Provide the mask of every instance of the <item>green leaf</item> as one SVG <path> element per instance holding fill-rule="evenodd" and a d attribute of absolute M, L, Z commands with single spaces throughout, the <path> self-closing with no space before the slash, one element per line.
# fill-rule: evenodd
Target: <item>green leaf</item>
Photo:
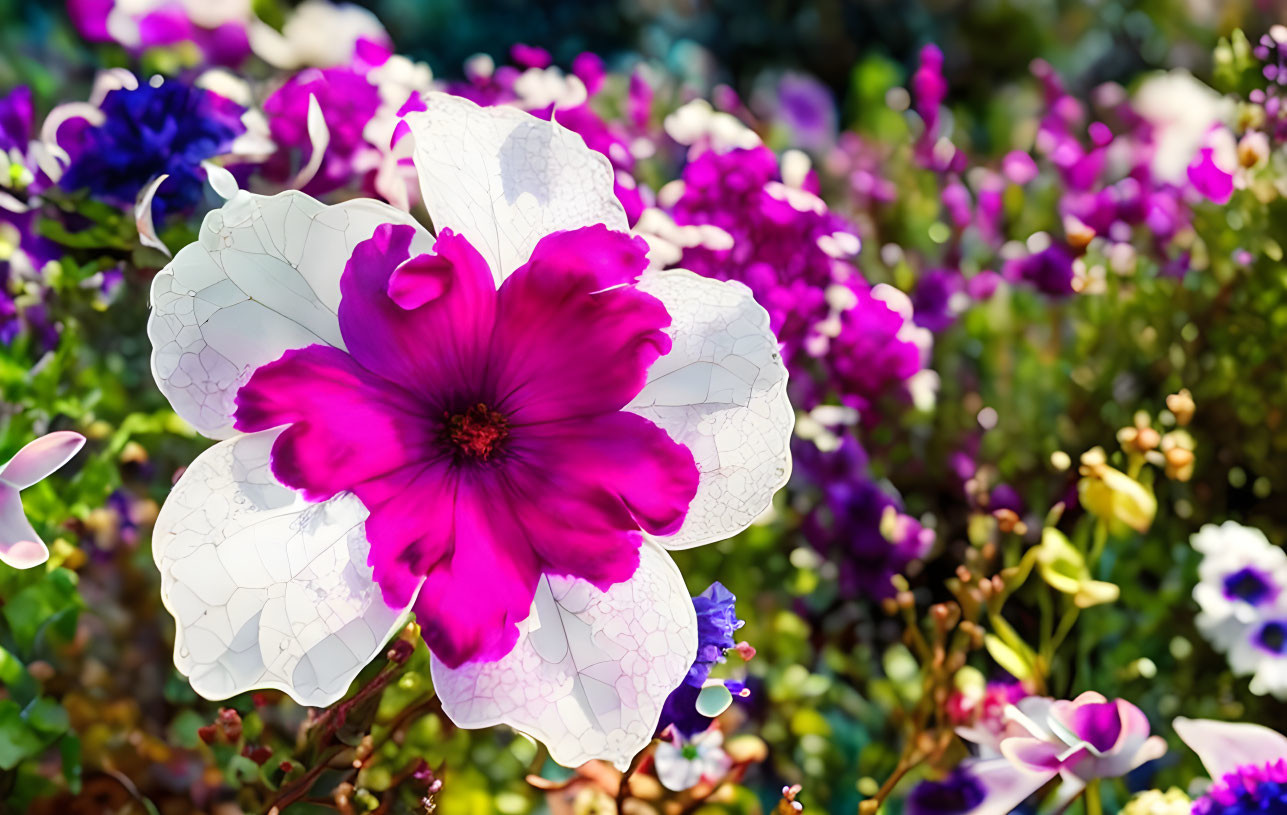
<path fill-rule="evenodd" d="M 1021 680 L 1031 678 L 1033 673 L 1032 665 L 1017 652 L 995 635 L 988 633 L 985 637 L 985 647 L 994 660 L 1004 669 L 1016 678 Z"/>
<path fill-rule="evenodd" d="M 11 700 L 0 700 L 0 769 L 11 770 L 25 759 L 37 754 L 45 747 L 46 741 L 29 726 L 22 716 L 19 706 Z"/>
<path fill-rule="evenodd" d="M 62 771 L 70 792 L 74 795 L 80 794 L 82 783 L 82 751 L 80 739 L 74 734 L 68 733 L 59 741 L 59 748 L 62 761 Z"/>
<path fill-rule="evenodd" d="M 48 736 L 56 736 L 65 732 L 69 727 L 69 721 L 67 712 L 58 702 L 47 697 L 42 697 L 35 700 L 24 712 L 24 719 L 37 731 Z"/>

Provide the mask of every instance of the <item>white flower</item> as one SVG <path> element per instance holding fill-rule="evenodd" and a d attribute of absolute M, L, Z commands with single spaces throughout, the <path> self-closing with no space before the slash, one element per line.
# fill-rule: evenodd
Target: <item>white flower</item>
<path fill-rule="evenodd" d="M 8 462 L 0 468 L 0 561 L 13 568 L 26 569 L 42 564 L 49 558 L 48 549 L 24 514 L 19 492 L 43 480 L 68 462 L 83 446 L 85 438 L 77 432 L 58 431 L 46 435 L 27 444 Z"/>
<path fill-rule="evenodd" d="M 703 780 L 714 782 L 722 778 L 731 766 L 731 760 L 723 750 L 723 734 L 719 729 L 714 728 L 696 735 L 689 742 L 677 733 L 672 741 L 663 741 L 658 745 L 654 759 L 657 777 L 666 788 L 676 792 L 692 788 Z"/>
<path fill-rule="evenodd" d="M 1260 530 L 1229 521 L 1219 525 L 1206 525 L 1192 537 L 1192 546 L 1203 555 L 1199 568 L 1199 581 L 1192 594 L 1201 608 L 1196 622 L 1203 634 L 1220 650 L 1227 650 L 1236 643 L 1245 643 L 1248 629 L 1287 599 L 1287 553 L 1270 542 Z"/>
<path fill-rule="evenodd" d="M 1181 68 L 1156 74 L 1144 81 L 1135 93 L 1132 104 L 1136 111 L 1154 126 L 1155 151 L 1152 163 L 1153 172 L 1160 180 L 1184 184 L 1186 171 L 1213 126 L 1230 118 L 1234 108 L 1232 100 L 1226 98 Z"/>
<path fill-rule="evenodd" d="M 248 30 L 251 47 L 255 54 L 278 69 L 291 70 L 304 67 L 328 67 L 346 64 L 350 61 L 359 40 L 365 39 L 378 43 L 389 43 L 389 36 L 376 16 L 368 10 L 350 3 L 333 3 L 328 0 L 306 0 L 296 8 L 279 33 L 267 24 L 257 20 L 252 23 Z"/>
<path fill-rule="evenodd" d="M 1251 675 L 1250 688 L 1256 695 L 1272 695 L 1280 699 L 1287 699 L 1287 608 L 1280 607 L 1280 611 L 1243 629 L 1240 636 L 1230 644 L 1228 654 L 1230 667 L 1236 675 Z"/>
<path fill-rule="evenodd" d="M 175 665 L 206 698 L 223 698 L 254 688 L 280 688 L 302 704 L 327 705 L 344 696 L 353 678 L 403 623 L 409 602 L 390 609 L 371 572 L 368 509 L 351 491 L 314 503 L 276 477 L 274 446 L 286 426 L 242 434 L 233 427 L 238 394 L 257 369 L 299 349 L 347 353 L 340 320 L 341 276 L 355 247 L 379 231 L 407 236 L 421 272 L 434 275 L 433 236 L 404 211 L 368 198 L 326 206 L 297 191 L 268 197 L 230 190 L 229 202 L 205 218 L 197 242 L 181 250 L 152 283 L 149 327 L 154 377 L 177 413 L 210 438 L 224 439 L 197 458 L 176 484 L 158 516 L 153 545 L 165 605 L 176 618 Z M 749 526 L 789 477 L 793 412 L 785 395 L 786 373 L 765 312 L 742 285 L 669 270 L 644 272 L 635 285 L 666 308 L 671 349 L 648 367 L 644 387 L 624 409 L 650 421 L 694 455 L 697 490 L 676 532 L 644 538 L 635 576 L 601 589 L 580 578 L 540 575 L 527 618 L 513 621 L 518 641 L 504 657 L 488 662 L 432 663 L 434 685 L 448 716 L 462 728 L 508 724 L 545 742 L 555 760 L 571 766 L 599 757 L 623 768 L 652 739 L 666 695 L 686 676 L 697 646 L 694 606 L 669 551 L 722 540 Z M 567 129 L 511 107 L 481 108 L 467 100 L 431 92 L 425 112 L 407 115 L 424 204 L 440 236 L 449 230 L 473 247 L 499 285 L 553 232 L 604 226 L 617 233 L 628 229 L 608 161 Z M 349 464 L 340 458 L 332 464 L 341 475 Z"/>

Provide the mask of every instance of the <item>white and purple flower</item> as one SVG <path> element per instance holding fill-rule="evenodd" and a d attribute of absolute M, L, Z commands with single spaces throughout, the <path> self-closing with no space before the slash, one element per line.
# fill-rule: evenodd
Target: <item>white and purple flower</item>
<path fill-rule="evenodd" d="M 366 198 L 328 207 L 296 191 L 265 198 L 238 190 L 153 282 L 150 328 L 155 379 L 178 413 L 219 443 L 201 455 L 177 482 L 157 521 L 153 545 L 165 604 L 177 619 L 175 663 L 205 697 L 222 698 L 251 688 L 272 687 L 312 706 L 333 703 L 413 609 L 434 655 L 433 682 L 447 714 L 463 728 L 507 723 L 544 741 L 564 765 L 603 757 L 623 768 L 653 736 L 664 701 L 693 665 L 699 623 L 677 568 L 666 552 L 723 539 L 750 525 L 789 476 L 792 412 L 785 395 L 786 375 L 767 316 L 745 287 L 677 270 L 647 271 L 645 242 L 629 235 L 608 162 L 565 128 L 511 108 L 480 108 L 469 100 L 429 93 L 425 111 L 407 115 L 423 195 L 436 238 L 401 210 Z"/>
<path fill-rule="evenodd" d="M 1196 621 L 1200 630 L 1217 649 L 1232 652 L 1248 641 L 1249 630 L 1263 622 L 1287 601 L 1287 553 L 1270 542 L 1260 530 L 1230 520 L 1220 525 L 1206 524 L 1191 539 L 1192 546 L 1203 555 L 1198 571 L 1199 581 L 1192 593 L 1201 610 Z"/>
<path fill-rule="evenodd" d="M 1136 706 L 1122 699 L 1109 700 L 1097 692 L 1086 692 L 1071 701 L 1029 695 L 1006 710 L 1008 725 L 1003 734 L 988 734 L 987 742 L 981 745 L 986 753 L 999 752 L 1002 758 L 987 758 L 971 763 L 970 772 L 982 793 L 970 808 L 962 811 L 975 815 L 1004 815 L 1055 777 L 1063 779 L 1057 796 L 1060 801 L 1070 801 L 1090 782 L 1104 778 L 1117 778 L 1166 753 L 1165 740 L 1151 734 L 1147 716 Z M 967 730 L 962 737 L 973 735 Z"/>

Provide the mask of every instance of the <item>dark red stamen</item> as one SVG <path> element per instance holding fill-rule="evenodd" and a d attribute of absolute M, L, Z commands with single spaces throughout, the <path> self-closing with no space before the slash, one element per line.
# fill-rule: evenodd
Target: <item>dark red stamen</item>
<path fill-rule="evenodd" d="M 509 435 L 509 426 L 505 416 L 481 403 L 472 406 L 463 413 L 454 415 L 444 414 L 445 422 L 444 437 L 456 447 L 459 455 L 486 460 L 493 454 L 498 446 Z"/>

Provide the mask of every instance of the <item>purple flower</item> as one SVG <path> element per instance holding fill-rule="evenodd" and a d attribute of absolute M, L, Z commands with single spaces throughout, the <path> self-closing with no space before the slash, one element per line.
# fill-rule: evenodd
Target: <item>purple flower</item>
<path fill-rule="evenodd" d="M 189 209 L 201 199 L 206 174 L 200 163 L 228 151 L 236 137 L 245 131 L 240 119 L 243 109 L 223 97 L 176 80 L 166 80 L 156 85 L 145 83 L 133 89 L 120 88 L 107 93 L 101 105 L 103 120 L 99 125 L 81 128 L 68 141 L 59 140 L 72 158 L 59 184 L 67 190 L 88 189 L 94 196 L 124 208 L 132 207 L 141 190 L 154 178 L 166 173 L 170 177 L 158 188 L 152 210 L 158 223 L 169 213 Z"/>
<path fill-rule="evenodd" d="M 1179 718 L 1174 721 L 1174 728 L 1183 741 L 1197 753 L 1213 781 L 1206 794 L 1194 802 L 1192 812 L 1196 815 L 1247 815 L 1287 811 L 1287 738 L 1268 728 L 1259 725 Z"/>
<path fill-rule="evenodd" d="M 308 164 L 313 149 L 307 126 L 310 96 L 316 98 L 330 135 L 320 168 L 304 187 L 304 191 L 315 195 L 335 190 L 374 170 L 378 162 L 378 150 L 363 137 L 365 126 L 375 115 L 381 104 L 379 89 L 362 72 L 351 67 L 322 68 L 311 68 L 297 73 L 264 101 L 263 109 L 268 119 L 271 136 L 280 149 L 264 168 L 265 174 L 280 181 L 286 180 L 297 168 Z"/>
<path fill-rule="evenodd" d="M 1073 293 L 1072 285 L 1074 277 L 1073 261 L 1074 257 L 1070 249 L 1061 243 L 1053 243 L 1048 247 L 1021 259 L 1007 262 L 1004 267 L 1004 275 L 1012 281 L 1022 281 L 1030 284 L 1043 293 L 1055 296 L 1065 296 Z"/>
<path fill-rule="evenodd" d="M 837 126 L 837 117 L 834 100 L 831 91 L 817 79 L 805 74 L 788 73 L 783 75 L 777 83 L 775 96 L 770 103 L 771 111 L 790 132 L 792 144 L 805 149 L 818 150 L 825 148 L 835 141 Z"/>
<path fill-rule="evenodd" d="M 0 100 L 0 152 L 17 151 L 25 156 L 31 139 L 34 110 L 31 89 L 26 86 L 17 86 Z"/>
<path fill-rule="evenodd" d="M 725 662 L 724 653 L 735 646 L 734 633 L 744 625 L 743 621 L 737 618 L 735 607 L 736 597 L 717 581 L 701 594 L 693 598 L 698 620 L 698 647 L 696 659 L 685 681 L 689 684 L 700 687 L 707 679 L 713 666 Z"/>
<path fill-rule="evenodd" d="M 839 333 L 830 343 L 825 359 L 829 369 L 832 384 L 845 403 L 861 411 L 874 407 L 887 397 L 902 398 L 907 394 L 907 382 L 922 369 L 925 352 L 912 319 L 910 301 L 898 290 L 883 284 L 873 289 L 860 288 L 854 291 L 855 304 L 840 315 L 841 325 Z"/>
<path fill-rule="evenodd" d="M 672 725 L 684 735 L 690 736 L 705 730 L 712 720 L 697 711 L 697 699 L 714 665 L 725 662 L 725 652 L 735 647 L 734 633 L 745 624 L 737 617 L 735 609 L 736 597 L 719 582 L 715 582 L 693 600 L 698 620 L 698 645 L 696 658 L 682 684 L 669 695 L 664 705 L 658 726 L 658 733 Z"/>
<path fill-rule="evenodd" d="M 954 300 L 963 290 L 964 282 L 959 272 L 951 269 L 933 269 L 923 273 L 911 295 L 915 323 L 937 334 L 947 328 L 956 320 L 958 304 Z"/>
<path fill-rule="evenodd" d="M 983 803 L 987 796 L 987 790 L 981 780 L 972 772 L 966 764 L 953 769 L 947 777 L 939 781 L 926 780 L 919 783 L 907 797 L 904 810 L 907 815 L 961 815 L 970 812 Z"/>
<path fill-rule="evenodd" d="M 672 207 L 675 220 L 680 225 L 714 225 L 732 237 L 731 245 L 714 247 L 700 246 L 685 248 L 679 266 L 719 280 L 737 280 L 747 285 L 769 313 L 772 327 L 783 344 L 788 360 L 801 351 L 819 323 L 829 315 L 825 291 L 841 274 L 857 275 L 851 266 L 827 253 L 818 242 L 839 232 L 854 236 L 853 227 L 826 211 L 819 199 L 811 197 L 821 208 L 797 208 L 782 182 L 775 155 L 765 147 L 738 149 L 723 153 L 708 150 L 690 162 L 683 171 L 684 192 Z"/>
<path fill-rule="evenodd" d="M 934 541 L 933 533 L 902 512 L 900 502 L 872 481 L 867 470 L 867 457 L 859 443 L 847 435 L 837 450 L 825 453 L 809 442 L 797 442 L 794 447 L 798 480 L 819 490 L 819 498 L 804 518 L 803 533 L 813 547 L 839 564 L 847 591 L 882 598 L 894 595 L 891 577 L 905 570 L 909 563 L 927 554 Z"/>
<path fill-rule="evenodd" d="M 240 64 L 251 52 L 247 28 L 248 19 L 233 4 L 225 9 L 210 9 L 200 23 L 193 20 L 182 2 L 163 2 L 146 4 L 140 9 L 129 8 L 131 4 L 119 3 L 114 0 L 68 0 L 68 13 L 80 34 L 91 42 L 115 42 L 138 54 L 151 48 L 171 46 L 187 42 L 194 44 L 211 63 L 233 66 Z"/>

